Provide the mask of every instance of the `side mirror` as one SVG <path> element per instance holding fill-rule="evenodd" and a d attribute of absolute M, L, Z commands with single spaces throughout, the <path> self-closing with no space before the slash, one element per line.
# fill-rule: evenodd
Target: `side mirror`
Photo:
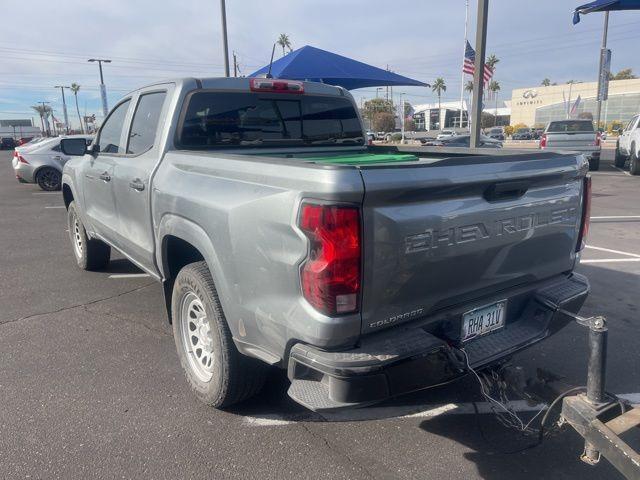
<path fill-rule="evenodd" d="M 621 135 L 623 134 L 623 129 L 621 128 L 619 129 L 618 130 L 618 134 Z"/>
<path fill-rule="evenodd" d="M 87 146 L 85 138 L 66 138 L 61 140 L 61 150 L 64 154 L 72 156 L 84 156 L 87 152 Z"/>

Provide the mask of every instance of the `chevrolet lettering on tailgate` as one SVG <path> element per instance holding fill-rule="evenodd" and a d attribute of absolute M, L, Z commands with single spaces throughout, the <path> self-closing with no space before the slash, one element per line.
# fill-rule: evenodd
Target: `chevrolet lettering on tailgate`
<path fill-rule="evenodd" d="M 405 254 L 413 253 L 441 247 L 452 246 L 487 239 L 492 237 L 512 234 L 558 224 L 574 224 L 577 220 L 577 208 L 564 208 L 496 220 L 493 224 L 477 223 L 438 230 L 430 229 L 418 234 L 407 236 L 405 240 Z"/>

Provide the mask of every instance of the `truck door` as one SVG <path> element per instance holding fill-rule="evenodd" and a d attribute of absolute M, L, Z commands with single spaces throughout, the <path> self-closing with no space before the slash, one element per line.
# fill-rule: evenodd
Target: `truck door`
<path fill-rule="evenodd" d="M 124 100 L 111 111 L 101 128 L 95 143 L 98 147 L 97 155 L 89 157 L 84 169 L 84 197 L 85 209 L 88 221 L 95 232 L 111 243 L 115 242 L 118 221 L 116 210 L 112 179 L 114 174 L 115 160 L 120 155 L 124 153 L 124 128 L 131 100 L 129 98 Z"/>
<path fill-rule="evenodd" d="M 132 117 L 131 125 L 126 134 L 126 154 L 116 160 L 114 182 L 115 203 L 118 214 L 118 241 L 122 246 L 122 250 L 128 254 L 132 260 L 145 269 L 154 271 L 154 238 L 150 207 L 151 201 L 150 177 L 161 156 L 159 141 L 161 137 L 159 130 L 164 123 L 162 120 L 166 114 L 164 106 L 168 93 L 166 86 L 160 89 L 156 86 L 154 90 L 142 90 L 134 100 L 136 105 Z"/>
<path fill-rule="evenodd" d="M 620 152 L 624 155 L 630 155 L 630 150 L 631 136 L 637 123 L 640 116 L 634 116 L 627 125 L 623 131 L 620 137 L 619 142 Z"/>

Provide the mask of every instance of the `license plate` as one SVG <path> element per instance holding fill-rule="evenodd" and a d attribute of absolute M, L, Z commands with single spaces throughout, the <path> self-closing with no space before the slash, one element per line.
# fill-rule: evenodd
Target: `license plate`
<path fill-rule="evenodd" d="M 461 336 L 462 342 L 465 342 L 504 327 L 504 323 L 506 306 L 506 299 L 490 305 L 477 308 L 468 312 L 463 315 Z"/>

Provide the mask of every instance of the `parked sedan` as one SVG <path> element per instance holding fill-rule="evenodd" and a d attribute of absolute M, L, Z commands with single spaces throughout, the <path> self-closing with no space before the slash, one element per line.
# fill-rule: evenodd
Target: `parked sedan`
<path fill-rule="evenodd" d="M 515 140 L 531 140 L 532 138 L 532 134 L 530 129 L 528 128 L 519 128 L 514 134 L 513 132 L 512 139 Z"/>
<path fill-rule="evenodd" d="M 430 141 L 422 145 L 429 146 L 451 147 L 460 148 L 470 148 L 470 135 L 456 135 L 455 137 L 447 138 L 446 139 Z M 502 148 L 503 145 L 501 141 L 489 137 L 481 134 L 479 148 Z"/>
<path fill-rule="evenodd" d="M 15 148 L 16 144 L 15 139 L 12 137 L 2 137 L 0 140 L 0 149 L 4 150 L 8 149 L 12 149 Z"/>
<path fill-rule="evenodd" d="M 71 158 L 61 152 L 60 144 L 61 138 L 84 138 L 89 145 L 94 137 L 85 135 L 73 135 L 66 137 L 58 137 L 47 139 L 34 143 L 26 144 L 15 149 L 12 163 L 16 177 L 21 183 L 37 183 L 42 190 L 49 191 L 59 190 L 61 186 L 61 177 L 63 165 Z"/>
<path fill-rule="evenodd" d="M 455 131 L 453 130 L 443 130 L 438 134 L 436 138 L 437 140 L 441 140 L 451 138 L 456 136 L 457 135 Z"/>

